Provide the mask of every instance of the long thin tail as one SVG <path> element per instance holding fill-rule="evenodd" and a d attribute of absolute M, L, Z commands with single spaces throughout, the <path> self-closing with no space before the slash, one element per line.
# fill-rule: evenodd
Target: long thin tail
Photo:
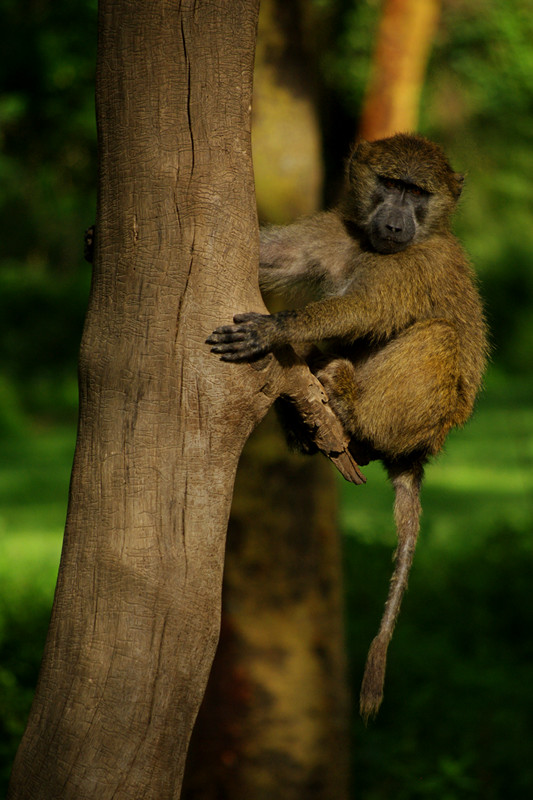
<path fill-rule="evenodd" d="M 360 713 L 366 724 L 369 718 L 376 716 L 382 701 L 388 648 L 399 612 L 403 595 L 407 586 L 409 574 L 412 563 L 418 535 L 421 509 L 419 497 L 423 474 L 423 464 L 418 461 L 407 466 L 386 465 L 389 476 L 395 491 L 394 514 L 398 539 L 398 544 L 395 556 L 395 565 L 379 630 L 371 644 L 367 658 L 360 696 Z"/>

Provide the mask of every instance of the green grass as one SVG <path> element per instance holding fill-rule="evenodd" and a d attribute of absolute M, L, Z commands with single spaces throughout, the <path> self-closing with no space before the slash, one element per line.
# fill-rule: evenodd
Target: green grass
<path fill-rule="evenodd" d="M 68 485 L 76 430 L 71 427 L 29 428 L 16 434 L 12 433 L 0 440 L 0 797 L 5 789 L 16 747 L 23 731 L 34 690 L 52 602 L 59 561 L 68 492 Z"/>
<path fill-rule="evenodd" d="M 15 598 L 30 595 L 50 602 L 57 574 L 67 503 L 69 478 L 76 431 L 71 427 L 27 430 L 24 435 L 12 435 L 0 442 L 0 586 L 0 608 L 9 601 L 11 607 Z"/>

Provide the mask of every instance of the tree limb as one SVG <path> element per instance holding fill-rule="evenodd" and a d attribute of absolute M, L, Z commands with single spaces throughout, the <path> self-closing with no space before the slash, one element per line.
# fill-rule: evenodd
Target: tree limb
<path fill-rule="evenodd" d="M 329 405 L 327 396 L 321 383 L 310 371 L 306 365 L 302 364 L 291 369 L 286 394 L 294 404 L 305 425 L 309 428 L 310 435 L 319 449 L 334 465 L 346 480 L 358 485 L 365 483 L 366 479 L 350 452 L 348 448 L 349 438 L 344 431 L 340 421 Z"/>
<path fill-rule="evenodd" d="M 275 352 L 275 359 L 270 356 L 255 365 L 259 369 L 268 365 L 274 372 L 272 379 L 262 390 L 274 397 L 284 396 L 293 404 L 315 445 L 334 465 L 345 479 L 357 485 L 366 484 L 366 479 L 348 448 L 350 440 L 344 430 L 340 421 L 329 405 L 328 398 L 323 386 L 310 370 L 305 361 L 296 354 L 292 347 L 288 346 Z"/>

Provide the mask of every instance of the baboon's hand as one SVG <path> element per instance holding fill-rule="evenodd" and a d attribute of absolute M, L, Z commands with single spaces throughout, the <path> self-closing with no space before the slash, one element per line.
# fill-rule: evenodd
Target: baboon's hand
<path fill-rule="evenodd" d="M 211 352 L 221 355 L 221 360 L 229 362 L 238 362 L 258 359 L 267 354 L 278 342 L 278 327 L 274 315 L 264 315 L 254 312 L 249 312 L 234 316 L 234 325 L 219 326 L 207 339 L 206 343 L 212 345 Z"/>

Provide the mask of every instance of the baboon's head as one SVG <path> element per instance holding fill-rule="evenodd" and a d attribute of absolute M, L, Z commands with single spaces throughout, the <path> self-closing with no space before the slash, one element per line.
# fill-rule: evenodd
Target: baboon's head
<path fill-rule="evenodd" d="M 349 160 L 348 171 L 349 189 L 343 207 L 344 215 L 363 230 L 372 249 L 380 253 L 396 253 L 436 232 L 449 229 L 449 220 L 460 196 L 464 177 L 453 171 L 441 147 L 417 135 L 399 134 L 392 137 L 372 142 L 361 141 L 355 148 Z"/>

